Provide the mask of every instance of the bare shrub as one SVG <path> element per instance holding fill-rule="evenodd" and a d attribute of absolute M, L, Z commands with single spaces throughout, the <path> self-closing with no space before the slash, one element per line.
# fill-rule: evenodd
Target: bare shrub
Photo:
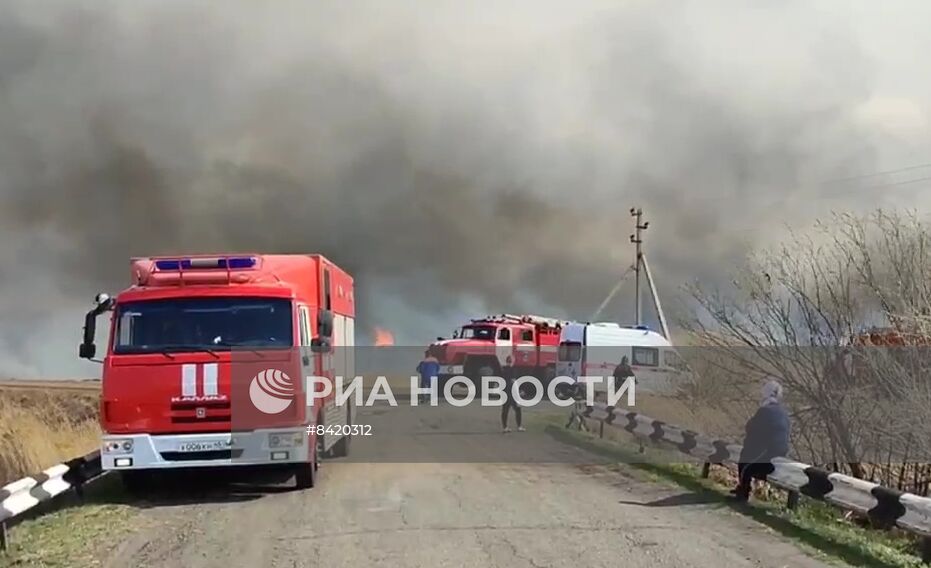
<path fill-rule="evenodd" d="M 728 414 L 744 417 L 751 412 L 762 377 L 772 374 L 786 386 L 788 404 L 793 416 L 793 444 L 796 457 L 867 478 L 883 475 L 883 480 L 928 486 L 903 470 L 910 461 L 926 463 L 931 452 L 931 383 L 927 378 L 931 363 L 931 234 L 917 216 L 878 211 L 867 216 L 837 215 L 804 234 L 796 233 L 780 245 L 753 255 L 736 271 L 729 286 L 709 291 L 696 283 L 687 287 L 697 311 L 680 323 L 703 347 L 690 349 L 686 356 L 697 373 L 692 391 L 701 404 L 715 405 Z"/>

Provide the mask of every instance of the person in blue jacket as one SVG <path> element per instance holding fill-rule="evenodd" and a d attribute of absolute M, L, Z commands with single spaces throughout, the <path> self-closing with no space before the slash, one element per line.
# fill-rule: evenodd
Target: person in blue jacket
<path fill-rule="evenodd" d="M 429 349 L 424 353 L 424 359 L 418 365 L 416 370 L 420 375 L 420 388 L 429 388 L 433 381 L 437 380 L 440 370 L 440 366 L 438 361 L 431 353 Z M 421 393 L 418 397 L 418 402 L 425 402 L 427 399 L 427 395 Z"/>
<path fill-rule="evenodd" d="M 788 413 L 782 404 L 783 389 L 780 383 L 775 380 L 767 380 L 762 389 L 762 397 L 760 406 L 754 415 L 746 424 L 743 446 L 738 465 L 738 484 L 733 493 L 734 499 L 743 502 L 749 499 L 753 478 L 763 479 L 774 470 L 770 460 L 777 457 L 785 457 L 789 450 L 790 424 Z"/>

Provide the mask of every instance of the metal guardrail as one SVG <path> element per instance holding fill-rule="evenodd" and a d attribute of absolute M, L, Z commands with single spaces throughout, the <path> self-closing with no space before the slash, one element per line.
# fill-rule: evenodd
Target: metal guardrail
<path fill-rule="evenodd" d="M 868 481 L 829 471 L 789 459 L 777 458 L 772 461 L 773 470 L 764 481 L 789 492 L 788 507 L 793 508 L 801 495 L 831 504 L 845 510 L 854 511 L 869 518 L 874 526 L 888 528 L 895 526 L 922 538 L 922 561 L 931 562 L 931 499 L 885 487 Z M 583 418 L 600 422 L 602 430 L 606 426 L 625 431 L 636 437 L 674 447 L 680 452 L 704 462 L 703 476 L 707 477 L 711 464 L 737 464 L 742 447 L 724 440 L 719 440 L 657 420 L 636 412 L 628 412 L 598 402 L 592 407 L 577 402 L 567 428 L 574 419 Z"/>
<path fill-rule="evenodd" d="M 12 482 L 0 488 L 0 550 L 6 550 L 8 543 L 7 532 L 8 524 L 38 505 L 66 492 L 73 490 L 82 497 L 84 484 L 102 474 L 100 455 L 99 450 L 87 455 L 58 464 L 46 469 L 41 473 Z"/>

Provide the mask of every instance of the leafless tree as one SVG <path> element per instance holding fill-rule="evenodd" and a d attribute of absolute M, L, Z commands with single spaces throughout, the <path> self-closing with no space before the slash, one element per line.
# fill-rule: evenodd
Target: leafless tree
<path fill-rule="evenodd" d="M 730 286 L 709 291 L 696 283 L 688 286 L 693 315 L 679 323 L 704 347 L 690 350 L 693 366 L 702 368 L 697 382 L 714 384 L 698 387 L 696 392 L 719 393 L 719 397 L 704 402 L 745 413 L 739 402 L 753 395 L 763 376 L 774 375 L 786 386 L 794 421 L 794 445 L 798 457 L 849 470 L 853 475 L 866 476 L 863 464 L 930 454 L 931 385 L 927 379 L 931 358 L 931 231 L 917 216 L 878 211 L 867 216 L 840 214 L 804 233 L 792 233 L 784 243 L 751 256 L 734 274 Z"/>

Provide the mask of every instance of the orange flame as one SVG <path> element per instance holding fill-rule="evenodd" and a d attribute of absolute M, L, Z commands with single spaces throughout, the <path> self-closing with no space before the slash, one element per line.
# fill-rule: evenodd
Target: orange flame
<path fill-rule="evenodd" d="M 376 326 L 373 331 L 374 337 L 374 345 L 378 347 L 391 346 L 395 344 L 393 333 L 389 330 Z"/>

